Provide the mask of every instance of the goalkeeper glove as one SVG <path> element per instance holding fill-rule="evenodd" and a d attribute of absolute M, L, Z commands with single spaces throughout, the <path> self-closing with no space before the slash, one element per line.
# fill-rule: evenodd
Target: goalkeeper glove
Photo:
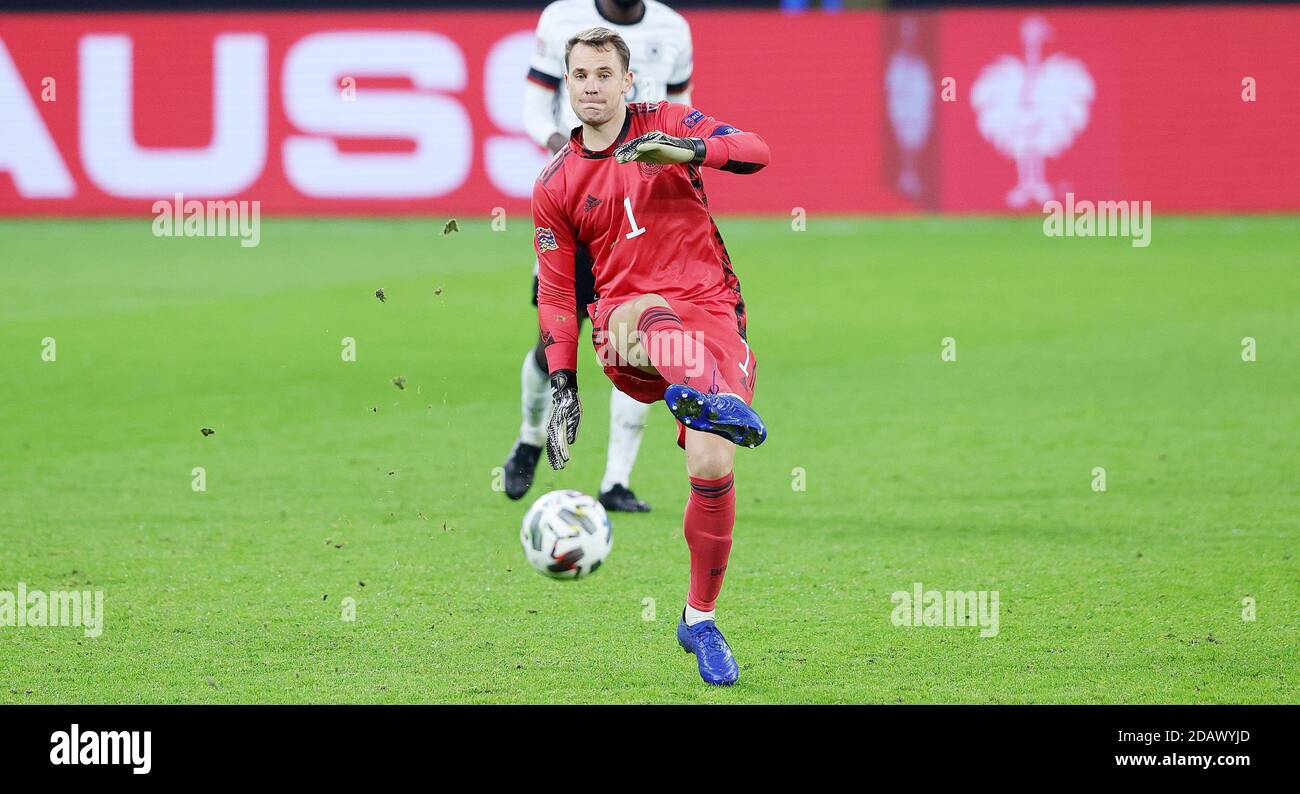
<path fill-rule="evenodd" d="M 670 136 L 660 131 L 651 131 L 619 146 L 613 153 L 617 162 L 624 163 L 635 161 L 658 164 L 699 164 L 704 161 L 706 152 L 704 140 L 700 138 L 682 138 Z"/>
<path fill-rule="evenodd" d="M 551 467 L 556 470 L 564 468 L 570 458 L 569 445 L 575 443 L 577 432 L 581 417 L 581 409 L 576 382 L 576 372 L 569 370 L 558 370 L 550 375 L 553 399 L 553 412 L 547 428 L 547 456 Z"/>

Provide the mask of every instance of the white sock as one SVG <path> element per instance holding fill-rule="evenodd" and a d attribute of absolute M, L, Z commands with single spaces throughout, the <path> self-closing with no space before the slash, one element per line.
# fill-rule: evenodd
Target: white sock
<path fill-rule="evenodd" d="M 553 406 L 548 374 L 537 367 L 533 351 L 530 349 L 524 359 L 521 372 L 521 397 L 522 419 L 519 434 L 519 440 L 530 445 L 544 447 L 546 427 L 550 419 Z"/>
<path fill-rule="evenodd" d="M 705 620 L 715 620 L 715 611 L 711 610 L 706 612 L 694 609 L 689 604 L 685 606 L 684 615 L 685 622 L 689 626 L 693 626 Z"/>
<path fill-rule="evenodd" d="M 600 488 L 601 493 L 607 492 L 615 485 L 628 485 L 631 471 L 635 462 L 643 435 L 646 417 L 651 405 L 638 401 L 615 388 L 611 390 L 609 439 L 607 455 L 607 464 Z"/>

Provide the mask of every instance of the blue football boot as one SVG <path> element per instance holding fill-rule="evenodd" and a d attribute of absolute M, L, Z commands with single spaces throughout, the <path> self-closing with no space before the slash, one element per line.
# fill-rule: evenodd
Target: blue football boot
<path fill-rule="evenodd" d="M 734 684 L 738 680 L 739 674 L 737 664 L 725 639 L 713 620 L 706 620 L 688 627 L 683 617 L 679 622 L 677 629 L 677 640 L 685 652 L 695 654 L 701 678 L 710 685 L 728 686 Z"/>
<path fill-rule="evenodd" d="M 753 448 L 764 442 L 767 436 L 766 428 L 758 414 L 738 396 L 729 394 L 707 394 L 686 385 L 670 385 L 665 392 L 665 400 L 672 414 L 689 429 L 711 433 L 724 437 L 737 445 Z"/>

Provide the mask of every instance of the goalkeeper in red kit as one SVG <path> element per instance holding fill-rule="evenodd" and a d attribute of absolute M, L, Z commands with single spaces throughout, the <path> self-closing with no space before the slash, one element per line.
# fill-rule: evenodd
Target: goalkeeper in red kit
<path fill-rule="evenodd" d="M 727 565 L 736 510 L 732 468 L 736 444 L 754 448 L 766 438 L 766 427 L 751 407 L 757 363 L 747 343 L 745 306 L 721 236 L 707 208 L 700 170 L 706 166 L 745 175 L 766 166 L 770 154 L 764 141 L 684 105 L 667 102 L 626 104 L 623 96 L 632 84 L 628 47 L 615 32 L 594 27 L 568 40 L 565 56 L 567 98 L 581 123 L 537 179 L 532 200 L 539 267 L 539 321 L 551 379 L 554 408 L 548 429 L 547 454 L 552 468 L 564 468 L 582 416 L 576 380 L 579 317 L 575 315 L 574 252 L 580 244 L 592 253 L 596 301 L 587 307 L 593 326 L 592 339 L 606 374 L 618 389 L 646 404 L 664 400 L 678 422 L 678 443 L 685 451 L 691 489 L 684 516 L 684 532 L 690 551 L 690 586 L 676 638 L 685 650 L 695 654 L 702 679 L 711 684 L 730 685 L 738 679 L 737 665 L 713 615 Z"/>

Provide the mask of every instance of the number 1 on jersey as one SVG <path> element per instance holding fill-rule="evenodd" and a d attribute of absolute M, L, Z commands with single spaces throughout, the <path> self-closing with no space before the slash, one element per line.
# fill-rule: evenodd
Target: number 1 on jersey
<path fill-rule="evenodd" d="M 631 198 L 625 196 L 624 203 L 625 209 L 632 229 L 633 230 L 625 235 L 626 239 L 632 239 L 646 232 L 646 228 L 638 226 L 633 214 Z"/>

